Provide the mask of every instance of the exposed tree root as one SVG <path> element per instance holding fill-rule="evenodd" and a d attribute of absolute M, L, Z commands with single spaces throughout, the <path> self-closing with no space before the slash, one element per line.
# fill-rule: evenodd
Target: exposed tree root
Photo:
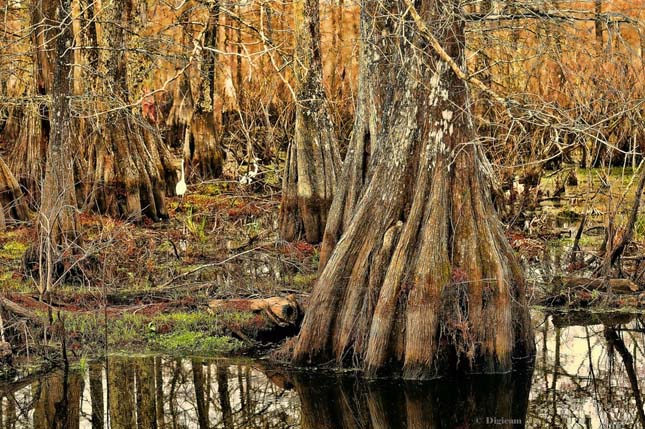
<path fill-rule="evenodd" d="M 81 145 L 81 152 L 77 160 L 77 168 L 79 176 L 81 202 L 86 207 L 116 217 L 124 217 L 138 222 L 144 214 L 155 220 L 168 217 L 165 196 L 168 188 L 177 182 L 176 167 L 167 148 L 161 140 L 156 130 L 144 121 L 142 117 L 128 112 L 116 112 L 104 123 L 94 124 L 93 131 L 89 139 L 89 144 Z"/>

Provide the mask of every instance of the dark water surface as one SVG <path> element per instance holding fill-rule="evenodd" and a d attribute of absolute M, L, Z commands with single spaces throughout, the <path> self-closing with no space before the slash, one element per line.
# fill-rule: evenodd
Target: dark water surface
<path fill-rule="evenodd" d="M 55 373 L 20 386 L 0 386 L 2 396 L 0 428 L 213 428 L 501 428 L 520 427 L 543 428 L 645 428 L 640 390 L 645 382 L 645 326 L 640 317 L 558 317 L 535 315 L 537 353 L 534 372 L 494 376 L 476 376 L 455 380 L 445 379 L 421 383 L 378 381 L 369 382 L 351 377 L 323 375 L 312 372 L 290 372 L 268 367 L 261 362 L 194 358 L 175 359 L 157 356 L 136 357 L 110 356 L 107 362 L 88 364 L 86 368 Z"/>

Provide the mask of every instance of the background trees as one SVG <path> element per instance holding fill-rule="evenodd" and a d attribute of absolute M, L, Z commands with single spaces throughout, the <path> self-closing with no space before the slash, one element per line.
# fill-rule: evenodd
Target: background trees
<path fill-rule="evenodd" d="M 21 189 L 10 183 L 3 206 L 39 208 L 43 218 L 61 223 L 60 214 L 70 215 L 70 226 L 51 236 L 53 248 L 62 253 L 81 236 L 72 219 L 78 210 L 108 224 L 107 217 L 144 221 L 173 217 L 176 201 L 168 204 L 182 157 L 189 165 L 189 184 L 222 176 L 210 192 L 228 192 L 232 201 L 226 219 L 239 215 L 236 196 L 266 194 L 276 208 L 277 177 L 286 162 L 289 174 L 309 168 L 293 167 L 306 151 L 295 152 L 306 135 L 328 141 L 329 122 L 338 136 L 339 150 L 347 164 L 329 214 L 320 260 L 322 268 L 347 234 L 369 193 L 372 220 L 363 252 L 351 256 L 365 258 L 350 273 L 353 282 L 362 283 L 375 254 L 383 261 L 373 280 L 377 285 L 389 269 L 389 252 L 400 248 L 400 279 L 391 283 L 402 290 L 421 250 L 408 250 L 422 245 L 406 222 L 416 216 L 417 236 L 423 236 L 430 215 L 453 220 L 453 208 L 463 204 L 466 210 L 489 219 L 488 191 L 499 197 L 522 181 L 529 188 L 537 185 L 545 170 L 578 164 L 637 166 L 641 159 L 643 72 L 643 1 L 596 2 L 491 1 L 464 3 L 448 12 L 464 26 L 457 32 L 464 51 L 452 56 L 464 61 L 441 71 L 449 95 L 441 108 L 403 102 L 408 88 L 417 99 L 427 93 L 438 63 L 418 54 L 429 50 L 429 38 L 413 33 L 414 23 L 398 19 L 399 10 L 382 9 L 390 18 L 374 21 L 388 36 L 378 36 L 386 47 L 357 43 L 375 37 L 365 25 L 359 33 L 359 5 L 354 2 L 321 2 L 320 52 L 315 44 L 317 25 L 306 19 L 297 25 L 302 2 L 253 1 L 231 5 L 223 2 L 90 2 L 71 0 L 67 16 L 55 16 L 56 2 L 22 1 L 3 2 L 0 36 L 0 153 Z M 450 192 L 430 195 L 448 208 L 440 214 L 422 205 L 422 193 L 441 181 Z M 437 266 L 472 260 L 473 248 L 454 253 L 447 247 L 438 252 Z M 417 145 L 416 141 L 439 133 L 447 151 L 460 154 L 454 158 Z M 329 197 L 323 196 L 325 210 L 314 209 L 308 241 L 318 241 Z M 482 257 L 465 271 L 477 271 L 476 265 L 487 266 L 478 276 L 504 259 L 508 248 L 490 244 L 493 263 L 485 264 Z M 446 236 L 470 235 L 464 223 L 436 221 L 437 228 Z M 327 194 L 333 175 L 315 173 L 308 180 Z M 448 25 L 437 44 L 450 54 L 456 29 Z M 481 242 L 503 242 L 499 227 L 486 225 L 476 232 L 490 235 Z M 284 192 L 283 220 L 298 201 L 297 193 Z M 205 243 L 220 218 L 193 234 Z M 460 284 L 468 274 L 444 270 L 443 278 Z M 396 201 L 390 213 L 375 197 L 380 192 Z M 450 175 L 435 166 L 427 174 L 421 167 L 435 161 L 451 167 Z M 236 226 L 254 229 L 254 208 Z M 329 111 L 308 123 L 303 112 L 325 108 Z M 350 350 L 356 340 L 351 333 L 337 350 Z M 320 155 L 328 168 L 337 162 L 333 147 L 330 156 Z M 173 233 L 188 235 L 187 229 L 174 226 L 168 237 L 180 243 Z M 413 58 L 408 64 L 395 55 L 399 47 Z M 470 82 L 471 97 L 465 98 L 460 81 Z M 426 123 L 414 114 L 436 117 L 440 124 Z M 285 220 L 284 239 L 298 229 Z M 277 210 L 267 237 L 276 238 Z M 400 161 L 398 168 L 381 166 L 381 160 Z M 319 55 L 321 66 L 300 68 Z M 493 177 L 490 191 L 476 180 Z M 181 259 L 181 246 L 174 246 L 172 257 Z M 359 293 L 351 307 L 367 301 Z M 508 271 L 515 271 L 515 264 L 500 263 Z M 245 246 L 259 237 L 249 232 Z M 433 20 L 424 8 L 420 20 Z M 420 195 L 398 195 L 397 188 Z M 369 229 L 365 212 L 361 229 Z M 75 231 L 67 243 L 60 239 Z M 392 70 L 403 70 L 407 80 Z M 309 41 L 296 35 L 314 35 Z M 457 169 L 469 173 L 457 178 Z"/>
<path fill-rule="evenodd" d="M 323 233 L 327 219 L 327 213 L 337 186 L 337 176 L 341 163 L 338 144 L 332 122 L 322 80 L 322 55 L 320 41 L 319 0 L 294 1 L 294 13 L 296 46 L 294 60 L 294 70 L 296 78 L 296 106 L 294 138 L 288 149 L 283 182 L 283 192 L 279 218 L 281 238 L 291 241 L 302 235 L 309 243 L 317 243 L 322 240 Z"/>

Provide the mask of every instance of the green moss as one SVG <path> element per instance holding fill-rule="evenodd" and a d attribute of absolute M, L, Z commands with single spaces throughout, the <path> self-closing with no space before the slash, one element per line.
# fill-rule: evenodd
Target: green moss
<path fill-rule="evenodd" d="M 0 273 L 0 288 L 4 291 L 29 293 L 33 291 L 33 288 L 31 283 L 25 280 L 20 276 L 19 278 L 15 278 L 15 271 L 6 271 Z"/>
<path fill-rule="evenodd" d="M 303 274 L 299 273 L 294 275 L 292 279 L 292 288 L 299 290 L 309 290 L 317 277 L 317 274 Z"/>
<path fill-rule="evenodd" d="M 192 331 L 208 333 L 214 335 L 221 334 L 221 326 L 216 316 L 205 312 L 176 312 L 178 313 L 162 314 L 154 317 L 151 322 L 155 326 L 160 326 L 164 325 L 176 332 L 187 331 Z"/>
<path fill-rule="evenodd" d="M 227 183 L 223 182 L 217 182 L 213 183 L 209 183 L 204 185 L 200 188 L 200 192 L 201 192 L 207 195 L 215 196 L 220 195 L 225 192 L 226 192 L 228 187 Z"/>
<path fill-rule="evenodd" d="M 230 323 L 243 323 L 251 319 L 253 313 L 239 312 L 230 312 L 219 314 L 210 314 L 206 312 L 178 312 L 167 314 L 160 314 L 153 317 L 130 313 L 126 313 L 117 319 L 109 319 L 108 324 L 108 342 L 111 347 L 124 349 L 147 344 L 173 353 L 178 352 L 198 354 L 202 353 L 207 354 L 232 351 L 242 345 L 237 343 L 232 343 L 233 339 L 224 335 L 223 322 Z M 65 324 L 68 332 L 73 333 L 86 344 L 99 343 L 104 342 L 104 321 L 102 314 L 88 313 L 70 315 L 65 313 L 66 320 Z"/>
<path fill-rule="evenodd" d="M 27 250 L 28 246 L 27 244 L 16 241 L 10 241 L 5 243 L 0 251 L 0 258 L 13 260 L 22 258 L 23 254 Z"/>
<path fill-rule="evenodd" d="M 108 340 L 108 345 L 121 347 L 130 346 L 137 344 L 145 343 L 149 335 L 149 318 L 135 314 L 126 313 L 117 319 L 109 319 L 107 328 Z M 64 313 L 66 332 L 73 334 L 85 344 L 90 345 L 97 343 L 103 343 L 105 332 L 103 315 L 99 313 Z"/>
<path fill-rule="evenodd" d="M 109 342 L 114 344 L 123 343 L 136 343 L 144 340 L 148 332 L 148 327 L 149 319 L 143 316 L 137 315 L 138 314 L 124 313 L 121 318 L 111 321 L 108 326 Z"/>
<path fill-rule="evenodd" d="M 242 343 L 238 340 L 227 336 L 207 336 L 200 332 L 179 332 L 165 335 L 164 335 L 155 340 L 155 344 L 166 352 L 171 353 L 208 354 L 229 353 L 242 347 Z"/>
<path fill-rule="evenodd" d="M 220 312 L 214 313 L 214 317 L 216 317 L 219 323 L 224 322 L 228 324 L 235 324 L 240 325 L 248 322 L 254 317 L 254 313 L 249 311 L 224 310 Z"/>

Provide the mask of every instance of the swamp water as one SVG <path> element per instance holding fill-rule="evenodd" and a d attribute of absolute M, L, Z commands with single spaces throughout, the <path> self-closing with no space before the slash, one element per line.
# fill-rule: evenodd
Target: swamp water
<path fill-rule="evenodd" d="M 84 368 L 50 374 L 19 385 L 0 385 L 1 411 L 0 428 L 226 428 L 469 428 L 473 427 L 588 428 L 645 428 L 640 390 L 645 382 L 645 325 L 641 316 L 548 316 L 534 313 L 537 354 L 534 372 L 421 382 L 365 381 L 354 377 L 284 370 L 267 366 L 263 361 L 191 358 L 176 359 L 158 356 L 132 357 L 113 355 L 105 362 L 87 364 Z"/>

